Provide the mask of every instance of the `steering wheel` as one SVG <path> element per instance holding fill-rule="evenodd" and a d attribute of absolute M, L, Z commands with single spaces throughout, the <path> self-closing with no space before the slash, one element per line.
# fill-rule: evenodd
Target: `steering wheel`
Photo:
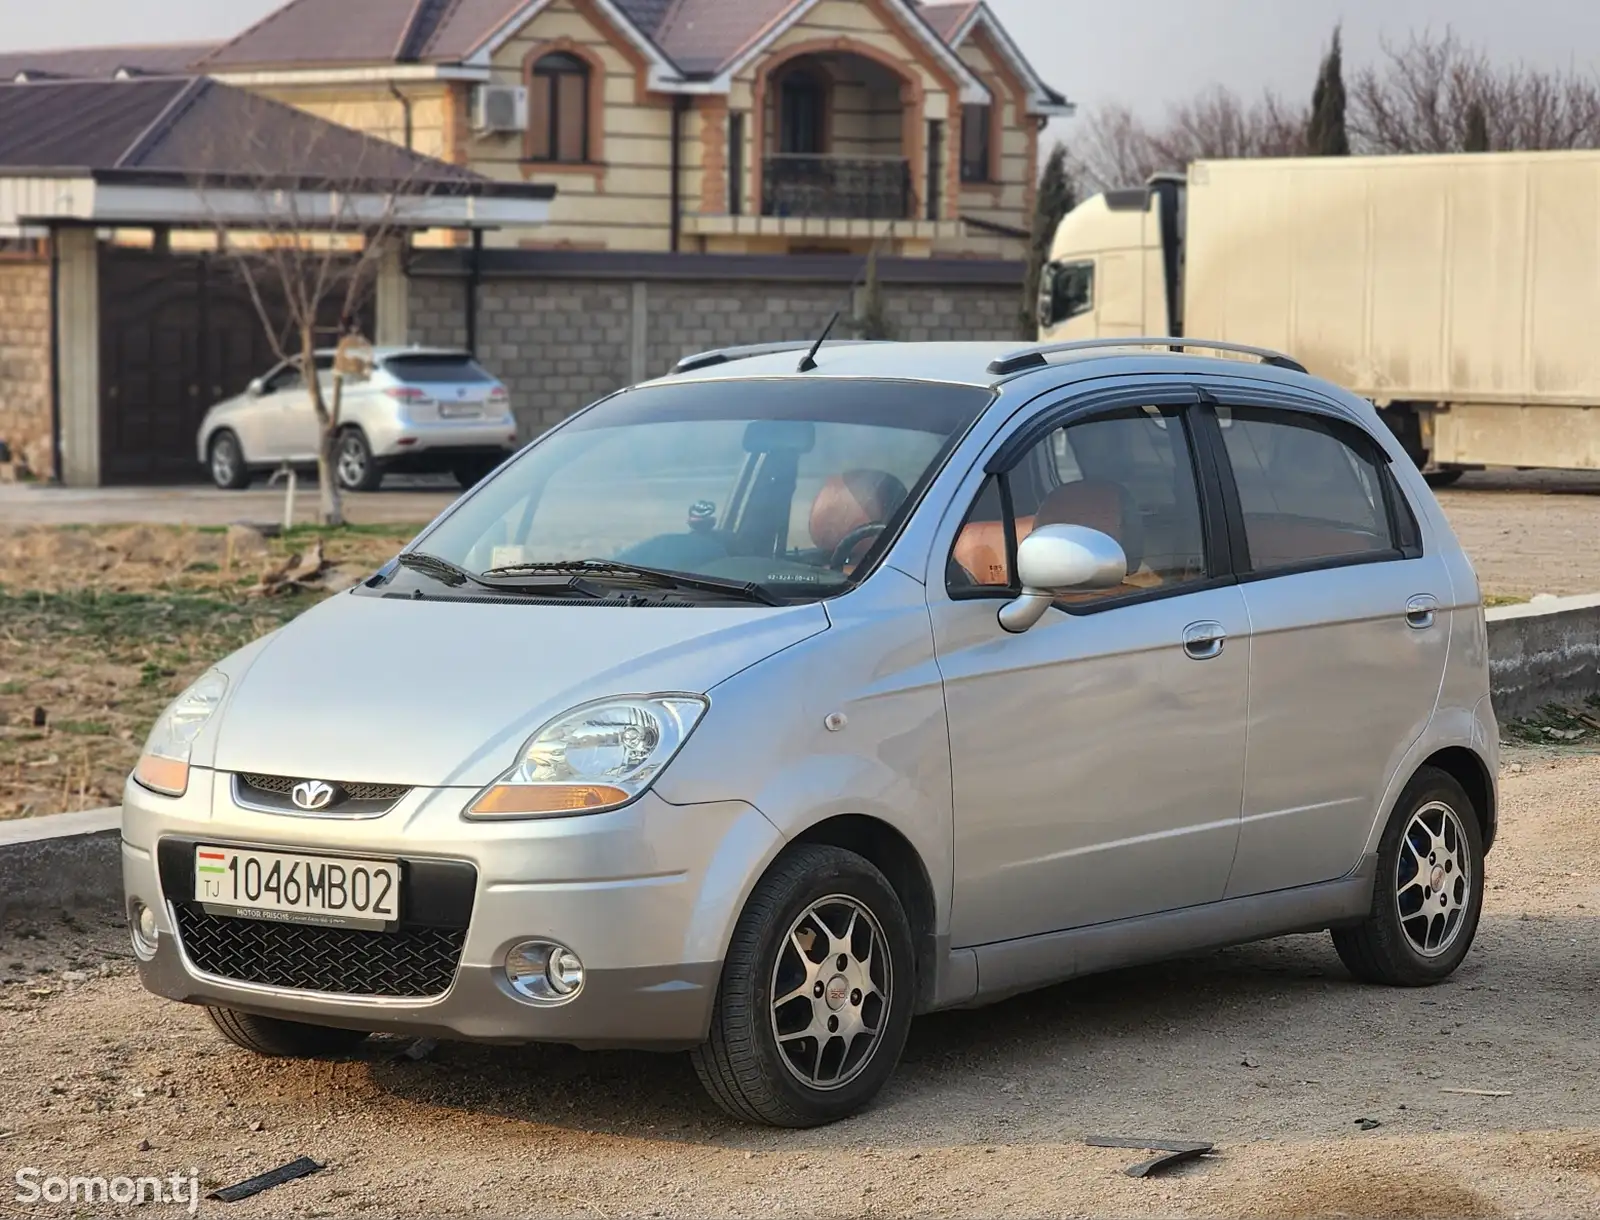
<path fill-rule="evenodd" d="M 849 563 L 852 554 L 862 541 L 874 537 L 887 529 L 887 522 L 870 522 L 857 527 L 846 534 L 834 548 L 828 566 L 832 569 L 843 572 Z"/>

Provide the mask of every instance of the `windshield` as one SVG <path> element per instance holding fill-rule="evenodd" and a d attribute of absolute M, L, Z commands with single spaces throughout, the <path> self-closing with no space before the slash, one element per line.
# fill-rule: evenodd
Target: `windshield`
<path fill-rule="evenodd" d="M 600 578 L 626 579 L 626 572 L 597 569 L 595 561 L 755 586 L 767 596 L 787 600 L 825 597 L 847 588 L 873 565 L 947 455 L 992 397 L 987 390 L 941 384 L 796 378 L 792 380 L 735 380 L 659 385 L 626 391 L 584 412 L 502 469 L 419 543 L 417 549 L 476 575 L 501 576 L 583 562 Z"/>

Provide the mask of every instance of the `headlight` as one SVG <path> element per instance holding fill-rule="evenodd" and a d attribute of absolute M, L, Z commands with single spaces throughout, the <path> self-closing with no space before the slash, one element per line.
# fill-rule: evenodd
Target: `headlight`
<path fill-rule="evenodd" d="M 556 816 L 598 812 L 624 805 L 645 791 L 681 747 L 706 708 L 705 699 L 687 694 L 610 699 L 580 706 L 550 721 L 524 745 L 518 761 L 466 809 L 466 816 L 480 818 Z"/>
<path fill-rule="evenodd" d="M 156 792 L 172 796 L 181 796 L 186 792 L 192 747 L 203 727 L 220 704 L 227 690 L 227 677 L 213 669 L 205 674 L 168 706 L 153 726 L 133 774 L 140 784 Z"/>

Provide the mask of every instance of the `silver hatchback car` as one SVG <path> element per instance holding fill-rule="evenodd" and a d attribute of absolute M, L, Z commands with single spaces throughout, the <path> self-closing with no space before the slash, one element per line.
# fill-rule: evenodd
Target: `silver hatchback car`
<path fill-rule="evenodd" d="M 347 379 L 341 392 L 335 474 L 345 490 L 374 491 L 388 472 L 449 472 L 464 488 L 474 485 L 517 448 L 517 429 L 506 387 L 467 353 L 444 349 L 380 347 L 372 349 L 372 372 L 361 379 Z M 249 487 L 255 476 L 288 464 L 299 467 L 315 465 L 321 428 L 298 362 L 286 360 L 252 381 L 243 393 L 213 406 L 204 417 L 196 438 L 198 456 L 219 488 L 237 491 Z M 326 349 L 313 355 L 324 399 L 331 405 L 335 352 Z"/>
<path fill-rule="evenodd" d="M 368 580 L 219 663 L 163 713 L 126 788 L 122 834 L 127 907 L 145 987 L 207 1008 L 229 1039 L 268 1056 L 342 1054 L 372 1031 L 487 1041 L 688 1049 L 712 1098 L 736 1116 L 783 1126 L 822 1124 L 863 1107 L 891 1076 L 914 1014 L 990 1002 L 1078 975 L 1261 938 L 1325 928 L 1356 979 L 1402 986 L 1434 984 L 1457 968 L 1475 937 L 1496 817 L 1496 746 L 1479 584 L 1434 499 L 1370 405 L 1265 352 L 1260 363 L 1096 343 L 1017 351 L 993 344 L 830 346 L 816 355 L 717 353 L 589 407 L 523 450 Z"/>

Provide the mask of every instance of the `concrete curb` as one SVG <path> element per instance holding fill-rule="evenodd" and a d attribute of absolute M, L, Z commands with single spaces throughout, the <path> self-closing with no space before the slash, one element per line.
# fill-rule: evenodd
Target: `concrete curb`
<path fill-rule="evenodd" d="M 103 809 L 0 822 L 0 921 L 11 911 L 26 908 L 121 907 L 120 806 Z"/>
<path fill-rule="evenodd" d="M 1486 613 L 1494 712 L 1501 723 L 1533 715 L 1551 703 L 1578 704 L 1600 692 L 1600 594 L 1540 600 L 1521 605 L 1491 609 Z"/>

